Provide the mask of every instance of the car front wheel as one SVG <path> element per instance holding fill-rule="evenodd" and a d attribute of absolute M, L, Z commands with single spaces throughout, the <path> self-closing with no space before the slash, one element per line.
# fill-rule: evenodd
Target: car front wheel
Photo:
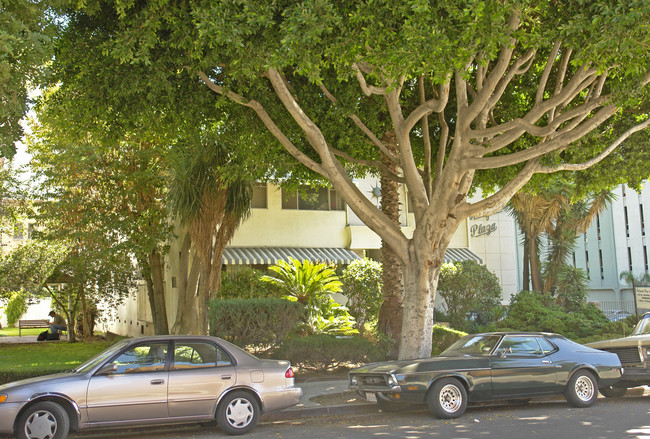
<path fill-rule="evenodd" d="M 260 410 L 259 405 L 256 400 L 250 393 L 242 391 L 235 391 L 225 396 L 219 406 L 217 413 L 217 421 L 220 428 L 231 435 L 239 435 L 247 433 L 254 428 L 258 420 Z"/>
<path fill-rule="evenodd" d="M 465 411 L 467 404 L 467 393 L 465 387 L 457 379 L 451 378 L 445 378 L 435 382 L 427 395 L 427 403 L 430 410 L 434 416 L 440 419 L 447 419 L 460 417 Z"/>
<path fill-rule="evenodd" d="M 570 379 L 565 392 L 565 397 L 570 404 L 576 407 L 589 407 L 596 401 L 598 394 L 598 385 L 594 376 L 591 372 L 584 370 L 579 370 Z"/>
<path fill-rule="evenodd" d="M 69 417 L 65 409 L 55 402 L 48 401 L 44 401 L 32 405 L 22 414 L 18 422 L 16 434 L 19 439 L 65 439 L 68 434 L 70 426 Z"/>

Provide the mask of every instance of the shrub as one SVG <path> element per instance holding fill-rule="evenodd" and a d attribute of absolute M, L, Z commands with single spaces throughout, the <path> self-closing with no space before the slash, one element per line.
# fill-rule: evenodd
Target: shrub
<path fill-rule="evenodd" d="M 467 333 L 450 328 L 445 326 L 439 325 L 433 325 L 433 337 L 432 350 L 431 355 L 433 356 L 438 355 L 451 345 L 456 341 L 467 334 Z"/>
<path fill-rule="evenodd" d="M 258 299 L 238 299 L 222 300 L 216 299 L 209 302 L 210 334 L 223 338 L 239 346 L 247 347 L 256 352 L 264 352 L 277 345 L 296 327 L 304 312 L 302 305 L 287 300 L 274 298 L 260 298 Z"/>
<path fill-rule="evenodd" d="M 341 292 L 341 282 L 334 269 L 324 264 L 314 264 L 306 260 L 301 262 L 291 257 L 290 262 L 278 261 L 276 265 L 269 267 L 271 271 L 275 272 L 275 276 L 263 276 L 262 279 L 280 289 L 284 295 L 283 298 L 300 303 L 305 306 L 304 331 L 309 334 L 347 334 L 353 330 L 354 320 L 345 307 L 336 303 L 332 298 L 331 294 Z"/>
<path fill-rule="evenodd" d="M 554 332 L 564 335 L 568 338 L 575 339 L 591 336 L 603 329 L 609 322 L 603 313 L 592 304 L 581 304 L 572 311 L 568 311 L 563 307 L 557 304 L 552 296 L 537 292 L 523 291 L 512 297 L 507 318 L 495 324 L 496 328 L 526 331 L 537 331 Z"/>
<path fill-rule="evenodd" d="M 297 367 L 302 369 L 323 372 L 330 371 L 342 366 L 353 366 L 359 364 L 383 360 L 384 356 L 381 349 L 371 341 L 359 336 L 338 337 L 322 334 L 296 338 L 292 338 L 285 340 L 273 355 L 274 357 L 288 360 Z"/>
<path fill-rule="evenodd" d="M 26 294 L 23 292 L 15 292 L 11 294 L 11 295 L 5 308 L 6 317 L 8 326 L 15 326 L 18 321 L 23 314 L 27 311 L 27 307 Z"/>
<path fill-rule="evenodd" d="M 445 303 L 451 327 L 467 329 L 469 324 L 467 320 L 467 315 L 473 315 L 475 324 L 485 324 L 495 321 L 500 307 L 502 290 L 497 277 L 484 266 L 472 261 L 459 262 L 442 264 L 438 290 Z"/>
<path fill-rule="evenodd" d="M 372 260 L 368 258 L 365 258 L 356 260 L 351 263 L 343 270 L 341 278 L 343 285 L 343 292 L 348 299 L 348 304 L 349 313 L 356 319 L 358 330 L 362 330 L 366 322 L 373 322 L 377 320 L 379 311 L 383 301 L 382 288 L 382 265 L 378 262 Z"/>
<path fill-rule="evenodd" d="M 246 298 L 244 299 L 267 297 L 278 297 L 282 294 L 271 284 L 262 280 L 264 273 L 248 266 L 242 266 L 230 271 L 224 271 L 219 292 L 219 297 L 223 299 Z"/>

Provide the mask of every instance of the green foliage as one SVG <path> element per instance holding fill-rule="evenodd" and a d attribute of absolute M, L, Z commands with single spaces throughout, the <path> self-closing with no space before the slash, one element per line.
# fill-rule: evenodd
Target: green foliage
<path fill-rule="evenodd" d="M 494 325 L 498 329 L 506 329 L 526 331 L 535 331 L 554 332 L 564 335 L 568 338 L 575 339 L 589 336 L 601 330 L 603 326 L 609 323 L 605 315 L 596 307 L 592 304 L 583 304 L 579 307 L 571 311 L 556 303 L 552 296 L 536 292 L 523 291 L 512 297 L 506 318 Z"/>
<path fill-rule="evenodd" d="M 15 326 L 15 325 L 23 314 L 27 311 L 27 295 L 23 291 L 19 291 L 11 294 L 11 295 L 5 307 L 5 311 L 7 322 L 9 326 Z"/>
<path fill-rule="evenodd" d="M 255 352 L 262 352 L 278 344 L 283 340 L 295 329 L 303 315 L 303 306 L 299 303 L 277 298 L 260 298 L 256 299 L 236 299 L 222 300 L 216 299 L 209 302 L 210 335 L 223 338 L 239 346 L 248 347 Z"/>
<path fill-rule="evenodd" d="M 441 353 L 452 344 L 460 338 L 468 334 L 465 332 L 453 329 L 446 326 L 438 325 L 437 324 L 433 326 L 433 340 L 431 356 L 439 355 Z"/>
<path fill-rule="evenodd" d="M 354 323 L 352 316 L 348 313 L 347 308 L 335 302 L 330 295 L 341 291 L 342 284 L 334 269 L 324 264 L 315 264 L 306 260 L 301 262 L 291 257 L 290 262 L 278 261 L 276 265 L 269 267 L 276 275 L 264 275 L 261 280 L 269 283 L 277 288 L 284 294 L 284 298 L 300 303 L 305 306 L 306 311 L 304 328 L 308 334 L 346 334 L 353 331 Z"/>
<path fill-rule="evenodd" d="M 370 362 L 383 360 L 384 356 L 381 349 L 374 343 L 360 336 L 336 337 L 322 334 L 298 338 L 292 338 L 285 340 L 273 354 L 274 358 L 289 360 L 292 364 L 302 369 L 323 372 L 330 371 L 341 366 L 352 366 Z"/>
<path fill-rule="evenodd" d="M 580 268 L 567 264 L 563 264 L 559 270 L 557 277 L 556 294 L 559 302 L 569 311 L 573 311 L 581 309 L 584 305 L 586 299 L 588 283 L 588 276 L 585 271 Z"/>
<path fill-rule="evenodd" d="M 221 286 L 218 292 L 219 296 L 223 299 L 230 299 L 239 298 L 246 299 L 266 297 L 279 297 L 281 294 L 276 287 L 262 280 L 263 272 L 255 269 L 249 266 L 238 266 L 236 269 L 225 271 L 222 276 Z"/>
<path fill-rule="evenodd" d="M 441 268 L 438 291 L 445 302 L 450 324 L 455 328 L 467 328 L 469 324 L 467 320 L 468 315 L 473 314 L 477 324 L 486 324 L 495 321 L 499 313 L 502 290 L 497 277 L 484 266 L 472 261 L 464 261 L 452 263 L 445 263 Z"/>
<path fill-rule="evenodd" d="M 75 367 L 112 345 L 116 341 L 95 341 L 91 342 L 67 343 L 54 342 L 50 343 L 2 344 L 2 355 L 0 355 L 0 384 L 11 381 L 65 371 Z"/>
<path fill-rule="evenodd" d="M 362 330 L 366 322 L 376 322 L 383 301 L 382 288 L 382 267 L 380 263 L 367 258 L 355 260 L 351 263 L 343 270 L 341 278 L 343 285 L 343 292 L 348 299 L 347 305 L 350 313 L 356 320 L 358 329 Z"/>

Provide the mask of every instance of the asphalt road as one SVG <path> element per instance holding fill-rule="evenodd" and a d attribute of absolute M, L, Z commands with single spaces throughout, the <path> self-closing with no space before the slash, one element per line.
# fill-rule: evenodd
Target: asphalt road
<path fill-rule="evenodd" d="M 650 396 L 637 396 L 616 400 L 600 398 L 593 407 L 585 409 L 572 408 L 564 400 L 536 401 L 526 404 L 496 405 L 470 407 L 461 419 L 445 421 L 435 419 L 425 409 L 394 413 L 373 413 L 363 415 L 307 418 L 300 420 L 261 423 L 251 433 L 241 438 L 313 439 L 348 438 L 352 439 L 371 438 L 390 438 L 423 439 L 428 438 L 461 439 L 505 438 L 512 439 L 540 438 L 563 439 L 650 439 Z M 213 425 L 185 427 L 168 427 L 152 429 L 114 430 L 70 435 L 71 439 L 161 439 L 208 439 L 229 437 Z"/>

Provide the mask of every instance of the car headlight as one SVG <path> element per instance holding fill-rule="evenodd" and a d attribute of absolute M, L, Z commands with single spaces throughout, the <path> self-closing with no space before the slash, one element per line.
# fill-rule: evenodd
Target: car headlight
<path fill-rule="evenodd" d="M 649 360 L 650 358 L 650 347 L 645 347 L 641 349 L 644 356 L 645 360 Z"/>
<path fill-rule="evenodd" d="M 7 395 L 5 394 L 0 394 L 0 403 L 4 403 L 7 399 Z"/>
<path fill-rule="evenodd" d="M 356 376 L 350 376 L 350 385 L 355 386 L 358 384 L 358 380 Z"/>
<path fill-rule="evenodd" d="M 391 387 L 397 386 L 398 384 L 397 380 L 395 376 L 391 374 L 388 378 L 387 381 L 388 386 Z"/>

